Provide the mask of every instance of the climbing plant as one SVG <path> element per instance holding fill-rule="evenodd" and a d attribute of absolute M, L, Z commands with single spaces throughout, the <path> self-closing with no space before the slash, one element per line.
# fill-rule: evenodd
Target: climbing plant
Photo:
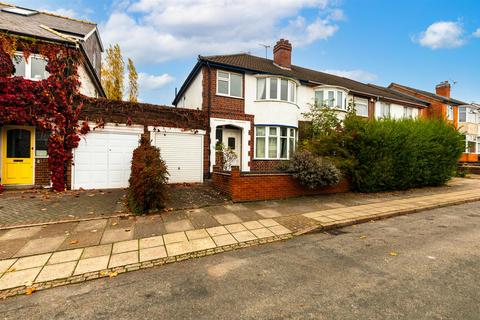
<path fill-rule="evenodd" d="M 39 42 L 32 38 L 20 37 L 14 37 L 4 33 L 0 37 L 0 125 L 11 124 L 35 126 L 41 130 L 51 130 L 47 145 L 48 161 L 53 189 L 57 191 L 65 190 L 67 165 L 72 159 L 72 149 L 77 147 L 80 139 L 79 134 L 86 134 L 90 129 L 86 123 L 80 126 L 78 124 L 81 105 L 74 103 L 74 97 L 78 94 L 80 84 L 77 71 L 80 59 L 79 51 L 75 48 L 53 43 Z M 46 79 L 35 81 L 13 76 L 15 69 L 12 59 L 17 51 L 21 51 L 26 60 L 32 54 L 39 54 L 47 59 L 46 71 L 51 75 Z"/>

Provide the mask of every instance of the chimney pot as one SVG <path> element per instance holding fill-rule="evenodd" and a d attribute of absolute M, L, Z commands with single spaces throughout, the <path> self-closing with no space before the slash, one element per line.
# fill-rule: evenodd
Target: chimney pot
<path fill-rule="evenodd" d="M 276 44 L 273 49 L 274 63 L 282 67 L 286 68 L 290 68 L 291 66 L 291 58 L 292 46 L 288 39 L 286 40 L 282 38 Z"/>

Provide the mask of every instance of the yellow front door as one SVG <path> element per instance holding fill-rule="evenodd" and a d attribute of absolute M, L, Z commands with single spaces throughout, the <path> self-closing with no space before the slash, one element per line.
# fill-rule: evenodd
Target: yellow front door
<path fill-rule="evenodd" d="M 2 184 L 9 185 L 29 185 L 33 184 L 33 173 L 34 159 L 33 155 L 34 151 L 34 128 L 17 126 L 3 127 L 2 134 Z"/>

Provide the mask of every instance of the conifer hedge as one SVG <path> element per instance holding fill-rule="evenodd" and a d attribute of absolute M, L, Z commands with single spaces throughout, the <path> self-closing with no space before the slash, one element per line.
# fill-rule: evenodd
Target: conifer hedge
<path fill-rule="evenodd" d="M 455 173 L 457 163 L 465 147 L 463 137 L 452 125 L 441 120 L 421 119 L 404 119 L 400 120 L 386 119 L 365 121 L 353 116 L 345 119 L 343 131 L 339 140 L 349 157 L 348 161 L 349 165 L 345 169 L 352 187 L 356 190 L 362 192 L 373 192 L 393 190 L 402 190 L 410 188 L 441 185 L 447 182 Z"/>

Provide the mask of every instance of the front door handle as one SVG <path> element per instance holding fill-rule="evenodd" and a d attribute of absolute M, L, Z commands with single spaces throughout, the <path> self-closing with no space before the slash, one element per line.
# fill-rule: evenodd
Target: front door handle
<path fill-rule="evenodd" d="M 13 162 L 22 162 L 24 161 L 20 159 L 17 159 L 13 160 Z"/>

